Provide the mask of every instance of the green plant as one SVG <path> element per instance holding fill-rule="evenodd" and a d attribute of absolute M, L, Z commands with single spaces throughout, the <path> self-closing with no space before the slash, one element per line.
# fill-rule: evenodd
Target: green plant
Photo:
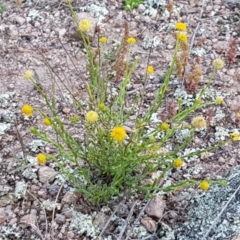
<path fill-rule="evenodd" d="M 2 3 L 0 3 L 0 14 L 1 14 L 6 10 L 6 6 Z"/>
<path fill-rule="evenodd" d="M 38 155 L 39 163 L 44 164 L 46 159 L 55 161 L 61 171 L 71 180 L 78 191 L 84 194 L 84 197 L 94 203 L 107 202 L 111 196 L 115 196 L 122 192 L 129 195 L 138 190 L 149 197 L 154 190 L 166 192 L 200 183 L 200 181 L 188 179 L 166 186 L 159 186 L 160 182 L 165 179 L 171 169 L 181 167 L 184 159 L 205 152 L 212 151 L 227 143 L 223 141 L 204 149 L 195 151 L 188 154 L 183 154 L 183 150 L 190 144 L 197 130 L 208 127 L 204 116 L 195 117 L 190 124 L 183 123 L 190 120 L 190 115 L 200 109 L 216 104 L 215 101 L 202 102 L 201 98 L 209 87 L 216 71 L 223 67 L 223 62 L 219 59 L 214 61 L 212 74 L 207 84 L 202 88 L 193 104 L 188 107 L 184 107 L 180 98 L 168 106 L 168 114 L 163 115 L 165 120 L 152 124 L 153 115 L 162 107 L 173 71 L 176 67 L 177 72 L 182 76 L 185 68 L 186 61 L 182 61 L 183 65 L 176 65 L 179 57 L 188 59 L 188 51 L 187 34 L 183 32 L 177 32 L 176 45 L 172 61 L 162 84 L 149 108 L 145 110 L 145 114 L 140 114 L 143 109 L 144 94 L 150 75 L 154 73 L 154 67 L 149 65 L 144 69 L 145 75 L 143 88 L 131 102 L 131 107 L 127 107 L 128 98 L 127 91 L 127 86 L 140 59 L 131 60 L 132 46 L 136 43 L 136 39 L 129 36 L 127 23 L 125 23 L 125 32 L 122 42 L 115 55 L 115 65 L 110 64 L 104 56 L 107 38 L 100 38 L 98 31 L 98 49 L 93 51 L 88 33 L 92 26 L 89 21 L 84 20 L 79 23 L 70 4 L 71 12 L 78 27 L 78 31 L 87 54 L 87 68 L 89 72 L 89 81 L 85 83 L 88 107 L 84 106 L 71 92 L 66 84 L 62 82 L 71 95 L 75 105 L 78 110 L 77 115 L 69 119 L 70 124 L 79 124 L 75 127 L 84 126 L 84 141 L 81 142 L 70 134 L 63 121 L 58 115 L 56 108 L 56 100 L 54 94 L 48 96 L 35 79 L 35 75 L 30 71 L 25 72 L 24 77 L 31 80 L 44 99 L 49 110 L 49 115 L 38 108 L 33 108 L 43 117 L 43 123 L 54 130 L 55 136 L 50 137 L 45 130 L 39 130 L 32 126 L 30 132 L 56 148 L 56 154 L 48 155 Z M 177 135 L 178 130 L 188 130 L 189 135 L 173 149 L 166 152 L 164 148 L 169 141 Z M 190 81 L 184 84 L 191 84 L 191 89 L 196 90 L 201 72 L 198 67 Z M 23 114 L 31 115 L 33 109 L 28 105 L 22 108 Z M 151 174 L 160 170 L 159 175 L 151 181 L 146 182 Z M 112 83 L 113 79 L 118 82 L 118 91 L 114 93 Z M 205 191 L 209 183 L 226 183 L 221 181 L 209 181 L 204 186 Z M 235 133 L 232 137 L 234 141 L 239 139 L 239 134 Z M 47 63 L 50 70 L 54 72 L 51 66 Z M 135 121 L 131 120 L 131 116 L 135 116 Z M 131 122 L 132 127 L 126 127 Z"/>
<path fill-rule="evenodd" d="M 124 3 L 124 8 L 126 11 L 130 11 L 134 9 L 135 8 L 136 8 L 141 4 L 143 3 L 143 0 L 125 0 Z"/>

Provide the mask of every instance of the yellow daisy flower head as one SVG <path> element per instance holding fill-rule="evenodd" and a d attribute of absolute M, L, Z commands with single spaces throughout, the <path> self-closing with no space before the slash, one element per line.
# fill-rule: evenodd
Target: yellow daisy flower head
<path fill-rule="evenodd" d="M 201 98 L 197 98 L 195 101 L 196 104 L 201 104 L 202 102 Z"/>
<path fill-rule="evenodd" d="M 106 44 L 107 40 L 107 38 L 105 37 L 101 37 L 99 40 L 100 43 L 105 44 Z"/>
<path fill-rule="evenodd" d="M 217 97 L 216 100 L 216 104 L 220 104 L 218 105 L 222 104 L 223 100 L 223 98 L 221 97 Z"/>
<path fill-rule="evenodd" d="M 209 185 L 208 181 L 205 180 L 201 182 L 200 185 L 200 189 L 204 191 L 208 190 L 209 189 Z"/>
<path fill-rule="evenodd" d="M 82 20 L 79 22 L 78 29 L 83 32 L 88 32 L 91 28 L 92 24 L 89 20 L 83 19 L 85 20 Z"/>
<path fill-rule="evenodd" d="M 31 116 L 33 112 L 33 109 L 30 105 L 26 104 L 24 106 L 23 104 L 22 110 L 21 108 L 22 113 L 26 115 L 27 116 Z"/>
<path fill-rule="evenodd" d="M 24 79 L 29 80 L 33 78 L 34 74 L 31 70 L 28 70 L 24 72 L 23 77 Z"/>
<path fill-rule="evenodd" d="M 148 74 L 152 74 L 154 71 L 154 67 L 150 65 L 147 67 L 147 72 Z"/>
<path fill-rule="evenodd" d="M 183 33 L 178 33 L 177 37 L 179 41 L 186 43 L 188 39 L 188 38 L 187 34 Z"/>
<path fill-rule="evenodd" d="M 39 164 L 45 164 L 47 160 L 45 155 L 41 153 L 40 152 L 37 156 L 37 160 Z"/>
<path fill-rule="evenodd" d="M 45 124 L 43 125 L 50 126 L 51 124 L 51 122 L 49 118 L 44 118 L 43 123 Z"/>
<path fill-rule="evenodd" d="M 169 129 L 169 124 L 165 122 L 164 121 L 161 125 L 161 130 L 166 131 Z"/>
<path fill-rule="evenodd" d="M 173 165 L 175 168 L 180 168 L 183 164 L 183 163 L 182 159 L 178 158 L 174 160 Z"/>
<path fill-rule="evenodd" d="M 89 122 L 96 122 L 97 121 L 99 117 L 97 113 L 98 112 L 92 111 L 88 111 L 85 116 L 86 120 Z"/>
<path fill-rule="evenodd" d="M 213 67 L 218 70 L 222 69 L 224 66 L 224 62 L 220 59 L 215 59 L 213 62 Z"/>
<path fill-rule="evenodd" d="M 193 118 L 191 122 L 192 126 L 196 129 L 201 129 L 206 128 L 207 124 L 205 118 L 202 116 L 197 116 Z"/>
<path fill-rule="evenodd" d="M 110 134 L 113 139 L 118 142 L 122 142 L 126 137 L 127 133 L 126 135 L 126 130 L 121 126 L 117 126 L 113 128 Z"/>
<path fill-rule="evenodd" d="M 99 103 L 98 107 L 99 109 L 99 110 L 103 111 L 105 107 L 104 103 Z"/>
<path fill-rule="evenodd" d="M 175 29 L 179 31 L 187 31 L 187 25 L 185 23 L 181 22 L 177 22 L 175 25 Z"/>
<path fill-rule="evenodd" d="M 239 139 L 239 132 L 235 131 L 236 132 L 231 133 L 231 137 L 233 141 L 238 141 Z"/>
<path fill-rule="evenodd" d="M 136 43 L 136 39 L 134 37 L 130 37 L 127 39 L 127 43 L 131 45 Z"/>

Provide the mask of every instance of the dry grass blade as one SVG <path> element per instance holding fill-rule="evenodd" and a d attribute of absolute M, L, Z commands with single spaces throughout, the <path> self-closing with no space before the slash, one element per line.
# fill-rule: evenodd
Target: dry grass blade
<path fill-rule="evenodd" d="M 48 232 L 48 224 L 46 212 L 42 204 L 31 192 L 27 190 L 27 193 L 35 199 L 40 205 L 44 212 L 45 218 L 45 226 L 46 224 L 45 230 L 46 236 Z"/>

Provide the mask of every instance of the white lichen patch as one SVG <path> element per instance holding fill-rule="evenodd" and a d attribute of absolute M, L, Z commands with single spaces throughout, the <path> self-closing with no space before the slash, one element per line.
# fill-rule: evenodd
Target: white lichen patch
<path fill-rule="evenodd" d="M 105 5 L 97 4 L 99 5 L 95 4 L 89 4 L 83 7 L 80 7 L 80 11 L 85 11 L 89 12 L 96 18 L 98 18 L 98 24 L 102 23 L 102 22 L 105 17 L 105 16 L 109 15 L 109 12 Z"/>
<path fill-rule="evenodd" d="M 193 155 L 188 157 L 184 157 L 184 160 L 187 162 L 195 161 L 199 159 L 199 157 L 197 151 L 201 150 L 198 148 L 186 148 L 184 151 L 183 155 L 193 154 Z"/>
<path fill-rule="evenodd" d="M 46 200 L 42 202 L 42 206 L 45 210 L 50 211 L 52 211 L 54 209 L 60 210 L 61 209 L 61 205 L 62 204 L 51 201 L 49 200 L 50 199 Z"/>
<path fill-rule="evenodd" d="M 130 234 L 128 230 L 128 234 L 129 234 L 131 238 L 140 239 L 142 239 L 148 235 L 148 233 L 146 229 L 142 226 L 141 225 L 139 226 L 135 226 L 129 231 L 131 231 Z"/>
<path fill-rule="evenodd" d="M 5 108 L 11 100 L 15 97 L 16 93 L 17 92 L 8 92 L 4 94 L 1 94 L 0 97 L 0 107 Z"/>
<path fill-rule="evenodd" d="M 93 220 L 91 216 L 84 214 L 80 213 L 82 212 L 73 211 L 73 216 L 71 220 L 70 227 L 71 228 L 75 229 L 76 231 L 79 235 L 79 237 L 84 234 L 88 237 L 91 237 L 91 239 L 102 239 L 98 237 L 99 233 L 99 231 L 93 224 Z"/>
<path fill-rule="evenodd" d="M 28 144 L 29 147 L 32 152 L 36 152 L 40 147 L 44 147 L 46 144 L 45 145 L 44 141 L 40 140 L 34 140 Z"/>
<path fill-rule="evenodd" d="M 24 170 L 22 174 L 26 179 L 32 180 L 37 178 L 37 173 L 36 175 L 37 169 L 33 168 L 28 168 Z"/>
<path fill-rule="evenodd" d="M 6 134 L 5 133 L 6 131 L 10 129 L 11 125 L 12 124 L 6 123 L 0 123 L 0 135 Z"/>
<path fill-rule="evenodd" d="M 1 236 L 4 236 L 3 240 L 4 239 L 19 239 L 21 235 L 20 230 L 20 228 L 15 224 L 11 225 L 13 226 L 6 226 L 0 225 L 0 230 Z"/>
<path fill-rule="evenodd" d="M 183 106 L 189 107 L 192 106 L 195 100 L 194 96 L 192 94 L 188 94 L 186 90 L 182 87 L 180 87 L 176 89 L 174 93 L 174 97 L 178 100 L 179 99 L 181 99 L 182 105 Z"/>
<path fill-rule="evenodd" d="M 186 139 L 190 137 L 191 133 L 190 129 L 177 129 L 176 133 L 175 131 L 175 136 L 176 142 L 181 143 L 183 143 Z"/>
<path fill-rule="evenodd" d="M 14 123 L 16 119 L 16 115 L 13 111 L 7 110 L 3 111 L 5 112 L 0 113 L 0 117 L 2 118 L 4 122 L 9 123 Z"/>
<path fill-rule="evenodd" d="M 217 142 L 227 140 L 225 139 L 229 138 L 230 130 L 226 128 L 220 126 L 216 126 L 215 131 L 216 131 L 214 135 L 215 137 L 215 141 Z"/>
<path fill-rule="evenodd" d="M 200 47 L 195 47 L 197 48 L 193 48 L 191 51 L 191 54 L 201 57 L 206 54 L 206 50 L 204 48 Z"/>
<path fill-rule="evenodd" d="M 17 182 L 15 188 L 14 194 L 17 199 L 19 199 L 24 198 L 27 190 L 27 185 L 26 183 L 22 181 L 23 182 L 19 181 L 21 182 Z"/>
<path fill-rule="evenodd" d="M 3 196 L 7 194 L 11 191 L 13 190 L 13 188 L 9 186 L 1 186 L 0 192 L 0 196 Z"/>
<path fill-rule="evenodd" d="M 212 126 L 216 126 L 217 123 L 221 122 L 221 120 L 223 120 L 226 116 L 226 115 L 223 111 L 222 109 L 218 108 L 217 108 L 215 112 L 214 116 L 211 120 L 210 125 Z"/>
<path fill-rule="evenodd" d="M 143 48 L 143 49 L 147 50 L 151 48 L 152 49 L 157 47 L 160 46 L 160 41 L 158 37 L 157 36 L 153 37 L 150 37 L 146 36 L 143 40 L 141 45 Z"/>
<path fill-rule="evenodd" d="M 152 17 L 156 17 L 157 14 L 159 10 L 164 10 L 166 5 L 166 0 L 145 0 L 144 3 L 144 4 L 146 8 L 146 9 L 143 13 L 143 15 L 147 15 Z"/>

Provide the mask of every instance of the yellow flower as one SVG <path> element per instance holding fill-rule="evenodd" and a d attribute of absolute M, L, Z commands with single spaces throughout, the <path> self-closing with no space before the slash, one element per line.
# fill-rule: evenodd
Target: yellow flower
<path fill-rule="evenodd" d="M 103 111 L 105 107 L 104 103 L 100 103 L 98 106 L 99 110 Z"/>
<path fill-rule="evenodd" d="M 111 132 L 111 134 L 110 134 L 112 138 L 116 141 L 120 142 L 124 140 L 125 139 L 127 134 L 126 135 L 126 131 L 123 127 L 119 126 L 116 126 L 118 127 L 114 127 Z"/>
<path fill-rule="evenodd" d="M 106 44 L 107 40 L 107 38 L 106 37 L 102 37 L 99 39 L 100 43 L 105 44 Z"/>
<path fill-rule="evenodd" d="M 31 70 L 28 70 L 24 72 L 23 77 L 24 79 L 29 80 L 33 78 L 34 74 Z"/>
<path fill-rule="evenodd" d="M 216 104 L 220 104 L 218 105 L 222 104 L 223 100 L 223 98 L 221 97 L 217 97 L 216 100 Z"/>
<path fill-rule="evenodd" d="M 173 165 L 175 168 L 180 168 L 183 164 L 183 163 L 182 159 L 178 158 L 174 160 Z"/>
<path fill-rule="evenodd" d="M 49 118 L 44 118 L 43 123 L 45 124 L 43 125 L 50 126 L 51 124 L 51 122 Z"/>
<path fill-rule="evenodd" d="M 187 31 L 187 27 L 185 23 L 181 22 L 177 22 L 175 26 L 175 29 L 181 31 Z"/>
<path fill-rule="evenodd" d="M 168 130 L 169 126 L 169 124 L 165 122 L 161 124 L 161 129 L 164 131 Z"/>
<path fill-rule="evenodd" d="M 40 153 L 37 155 L 37 159 L 38 163 L 43 164 L 47 163 L 46 162 L 46 156 L 44 154 Z"/>
<path fill-rule="evenodd" d="M 27 116 L 31 116 L 33 112 L 33 109 L 30 105 L 26 104 L 24 105 L 23 106 L 21 110 L 22 110 L 22 114 L 23 113 Z"/>
<path fill-rule="evenodd" d="M 200 185 L 200 189 L 204 191 L 208 190 L 209 189 L 209 185 L 208 181 L 205 180 L 201 182 Z"/>
<path fill-rule="evenodd" d="M 89 111 L 87 112 L 85 117 L 87 121 L 92 122 L 96 122 L 97 121 L 99 117 L 97 113 L 98 112 L 93 111 Z"/>
<path fill-rule="evenodd" d="M 92 25 L 90 21 L 88 20 L 83 20 L 79 22 L 79 26 L 78 27 L 80 31 L 84 32 L 88 32 L 90 29 Z"/>
<path fill-rule="evenodd" d="M 130 37 L 127 39 L 127 43 L 132 45 L 133 44 L 137 43 L 136 42 L 136 39 L 132 37 Z"/>
<path fill-rule="evenodd" d="M 213 62 L 213 67 L 218 70 L 222 69 L 224 66 L 224 62 L 220 59 L 215 59 Z"/>
<path fill-rule="evenodd" d="M 201 104 L 202 102 L 203 101 L 199 98 L 198 97 L 195 101 L 196 104 Z"/>
<path fill-rule="evenodd" d="M 231 135 L 232 140 L 234 141 L 238 141 L 239 139 L 239 133 L 237 132 L 233 132 Z"/>
<path fill-rule="evenodd" d="M 179 33 L 177 36 L 178 40 L 185 43 L 187 42 L 188 38 L 187 34 L 183 33 Z"/>
<path fill-rule="evenodd" d="M 147 73 L 149 73 L 150 74 L 154 72 L 154 67 L 150 65 L 150 66 L 147 67 Z"/>
<path fill-rule="evenodd" d="M 198 117 L 194 117 L 191 122 L 192 126 L 196 129 L 199 129 L 206 128 L 207 125 L 205 120 L 203 116 L 196 116 Z"/>

